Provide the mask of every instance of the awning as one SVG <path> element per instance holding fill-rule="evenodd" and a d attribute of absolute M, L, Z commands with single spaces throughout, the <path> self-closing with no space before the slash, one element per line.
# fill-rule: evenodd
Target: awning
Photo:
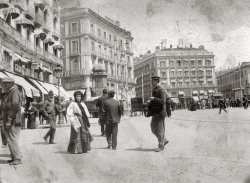
<path fill-rule="evenodd" d="M 60 95 L 64 97 L 66 98 L 64 99 L 68 99 L 71 97 L 69 95 L 61 85 L 60 88 Z M 57 89 L 59 88 L 57 87 L 59 86 L 55 85 Z"/>
<path fill-rule="evenodd" d="M 199 94 L 204 95 L 205 93 L 205 91 L 204 90 L 201 90 L 200 89 Z"/>
<path fill-rule="evenodd" d="M 25 91 L 27 97 L 33 98 L 33 96 L 36 97 L 40 97 L 40 95 L 39 90 L 38 90 L 34 87 L 27 81 L 22 77 L 17 75 L 15 75 L 11 73 L 5 71 L 6 74 L 10 77 L 14 79 L 16 84 L 22 87 Z"/>
<path fill-rule="evenodd" d="M 60 51 L 64 49 L 64 46 L 61 44 L 56 44 L 58 45 L 54 45 L 53 48 L 54 49 L 58 49 Z"/>
<path fill-rule="evenodd" d="M 0 9 L 4 8 L 8 8 L 10 4 L 9 5 L 9 0 L 1 0 L 0 5 Z"/>
<path fill-rule="evenodd" d="M 45 40 L 47 36 L 47 34 L 41 29 L 35 29 L 34 33 L 35 35 L 40 37 L 41 40 Z"/>
<path fill-rule="evenodd" d="M 45 4 L 43 0 L 35 0 L 34 2 L 35 6 L 37 6 L 42 10 L 44 10 L 45 6 Z"/>
<path fill-rule="evenodd" d="M 34 30 L 34 25 L 32 21 L 28 19 L 22 14 L 15 20 L 16 24 L 20 24 L 24 26 L 24 28 L 29 27 L 33 28 Z"/>
<path fill-rule="evenodd" d="M 176 82 L 176 80 L 172 80 L 169 82 L 173 82 L 171 83 Z"/>
<path fill-rule="evenodd" d="M 0 78 L 2 79 L 8 76 L 4 73 L 0 71 Z"/>
<path fill-rule="evenodd" d="M 30 60 L 22 57 L 17 54 L 14 54 L 13 57 L 13 61 L 15 61 L 19 60 L 24 63 L 26 63 L 30 62 Z"/>
<path fill-rule="evenodd" d="M 33 83 L 35 84 L 33 85 L 36 85 L 42 93 L 47 95 L 48 93 L 48 91 L 36 80 L 31 78 L 27 78 Z"/>
<path fill-rule="evenodd" d="M 20 13 L 20 10 L 17 8 L 13 6 L 15 5 L 11 5 L 7 8 L 3 9 L 3 13 L 4 15 L 8 14 L 11 15 L 12 19 L 17 19 L 15 18 L 19 17 Z"/>
<path fill-rule="evenodd" d="M 204 79 L 202 78 L 200 78 L 199 81 L 204 81 Z"/>
<path fill-rule="evenodd" d="M 212 90 L 208 90 L 208 94 L 211 94 L 215 91 Z"/>
<path fill-rule="evenodd" d="M 8 52 L 11 56 L 12 51 L 8 48 L 3 46 L 2 49 L 2 50 Z"/>
<path fill-rule="evenodd" d="M 193 96 L 194 101 L 199 101 L 199 97 L 197 96 Z"/>
<path fill-rule="evenodd" d="M 182 91 L 179 91 L 178 94 L 180 96 L 184 96 L 186 94 Z"/>
<path fill-rule="evenodd" d="M 67 95 L 72 98 L 73 100 L 74 98 L 74 94 L 76 91 L 80 91 L 84 94 L 86 91 L 86 89 L 80 89 L 76 90 L 69 90 L 65 91 L 69 94 Z"/>
<path fill-rule="evenodd" d="M 54 44 L 54 43 L 53 39 L 49 36 L 44 40 L 44 43 L 48 43 L 50 46 Z"/>
<path fill-rule="evenodd" d="M 57 96 L 58 96 L 58 90 L 54 84 L 50 83 L 42 82 L 43 81 L 38 81 L 48 92 L 51 91 L 53 91 L 54 95 Z"/>
<path fill-rule="evenodd" d="M 195 94 L 199 95 L 198 94 L 198 91 L 194 91 L 196 90 L 192 91 L 193 96 Z"/>

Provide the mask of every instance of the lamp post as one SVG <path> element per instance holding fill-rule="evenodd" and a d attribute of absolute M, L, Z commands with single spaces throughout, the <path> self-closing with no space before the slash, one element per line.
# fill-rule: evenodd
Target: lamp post
<path fill-rule="evenodd" d="M 61 101 L 60 90 L 61 76 L 62 70 L 61 66 L 58 65 L 54 70 L 55 74 L 56 74 L 58 89 L 58 107 L 59 113 L 58 118 L 59 116 L 58 123 L 59 124 L 63 124 L 64 122 L 63 118 L 60 117 L 62 117 L 61 114 Z"/>

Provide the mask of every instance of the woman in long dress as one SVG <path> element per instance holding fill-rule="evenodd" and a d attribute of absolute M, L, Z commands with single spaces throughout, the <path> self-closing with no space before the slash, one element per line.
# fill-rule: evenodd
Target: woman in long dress
<path fill-rule="evenodd" d="M 70 140 L 67 151 L 74 154 L 86 153 L 91 150 L 90 143 L 93 139 L 89 131 L 90 124 L 88 118 L 90 115 L 88 110 L 84 102 L 83 101 L 83 97 L 84 99 L 82 92 L 78 91 L 77 90 L 74 94 L 75 101 L 71 102 L 67 110 L 67 119 L 71 124 L 71 131 Z"/>

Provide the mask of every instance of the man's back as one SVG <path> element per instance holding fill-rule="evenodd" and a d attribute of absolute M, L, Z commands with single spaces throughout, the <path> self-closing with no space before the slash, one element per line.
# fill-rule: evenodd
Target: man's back
<path fill-rule="evenodd" d="M 104 115 L 104 104 L 107 99 L 108 99 L 108 95 L 107 94 L 103 94 L 99 99 L 98 97 L 98 100 L 96 104 L 96 105 L 99 109 L 99 114 L 100 116 Z"/>
<path fill-rule="evenodd" d="M 121 114 L 121 110 L 119 102 L 115 100 L 112 98 L 106 100 L 104 105 L 104 109 L 107 119 L 107 123 L 118 123 L 120 122 Z"/>

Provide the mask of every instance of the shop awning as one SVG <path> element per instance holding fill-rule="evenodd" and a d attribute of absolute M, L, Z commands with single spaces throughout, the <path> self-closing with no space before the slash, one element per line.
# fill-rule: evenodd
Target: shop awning
<path fill-rule="evenodd" d="M 0 78 L 2 79 L 8 76 L 4 73 L 0 71 Z"/>
<path fill-rule="evenodd" d="M 211 94 L 215 91 L 212 90 L 208 90 L 208 93 Z"/>
<path fill-rule="evenodd" d="M 64 49 L 64 46 L 61 44 L 57 44 L 53 46 L 53 49 L 58 49 L 60 51 Z"/>
<path fill-rule="evenodd" d="M 180 96 L 184 96 L 186 94 L 182 91 L 179 91 L 178 94 Z"/>
<path fill-rule="evenodd" d="M 58 96 L 58 90 L 54 84 L 50 83 L 43 82 L 41 81 L 37 81 L 44 87 L 44 89 L 45 87 L 48 92 L 51 91 L 53 91 L 54 95 L 57 96 Z"/>
<path fill-rule="evenodd" d="M 1 0 L 0 5 L 0 9 L 4 8 L 8 8 L 10 6 L 9 1 L 10 0 Z"/>
<path fill-rule="evenodd" d="M 205 93 L 205 91 L 204 90 L 200 90 L 199 93 L 200 95 L 204 95 Z"/>
<path fill-rule="evenodd" d="M 84 94 L 86 91 L 86 89 L 79 89 L 77 90 L 68 90 L 66 91 L 69 97 L 72 97 L 70 98 L 74 99 L 74 94 L 76 91 L 80 91 Z"/>
<path fill-rule="evenodd" d="M 34 30 L 34 25 L 32 21 L 28 19 L 22 14 L 15 20 L 16 24 L 20 24 L 24 26 L 24 28 L 28 26 L 33 28 Z"/>
<path fill-rule="evenodd" d="M 64 97 L 65 99 L 69 99 L 71 97 L 69 95 L 61 85 L 60 87 L 60 95 Z M 57 87 L 59 86 L 55 85 L 57 89 L 59 88 Z"/>
<path fill-rule="evenodd" d="M 31 78 L 27 78 L 33 83 L 35 84 L 33 85 L 36 85 L 42 93 L 47 95 L 48 93 L 48 91 L 36 80 Z"/>
<path fill-rule="evenodd" d="M 193 96 L 194 95 L 198 95 L 198 91 L 192 91 Z"/>
<path fill-rule="evenodd" d="M 197 96 L 193 96 L 194 101 L 199 101 L 199 97 Z"/>
<path fill-rule="evenodd" d="M 3 9 L 3 14 L 6 15 L 8 14 L 11 15 L 12 19 L 17 19 L 15 18 L 19 17 L 20 13 L 20 10 L 17 8 L 13 6 L 15 5 L 11 5 L 7 8 Z"/>
<path fill-rule="evenodd" d="M 13 57 L 13 61 L 15 61 L 19 60 L 24 63 L 26 63 L 30 62 L 30 60 L 22 57 L 20 55 L 16 54 L 14 54 Z"/>
<path fill-rule="evenodd" d="M 22 77 L 17 75 L 15 75 L 11 73 L 5 71 L 5 72 L 8 76 L 13 78 L 14 79 L 16 84 L 22 87 L 25 91 L 27 97 L 33 98 L 33 96 L 36 97 L 40 97 L 40 95 L 39 90 L 38 90 L 34 87 L 27 81 Z"/>
<path fill-rule="evenodd" d="M 47 36 L 47 34 L 41 29 L 35 29 L 34 32 L 35 35 L 40 37 L 41 40 L 45 40 Z"/>

